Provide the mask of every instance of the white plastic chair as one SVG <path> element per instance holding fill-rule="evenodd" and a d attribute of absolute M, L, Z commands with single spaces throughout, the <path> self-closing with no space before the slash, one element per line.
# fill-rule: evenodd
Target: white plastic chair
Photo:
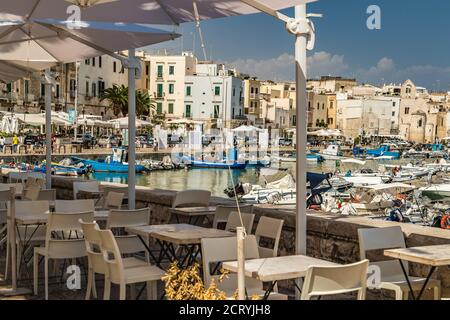
<path fill-rule="evenodd" d="M 90 222 L 92 222 L 94 218 L 94 214 L 92 210 L 91 212 L 77 213 L 49 213 L 46 236 L 45 247 L 38 247 L 34 249 L 34 273 L 34 294 L 38 295 L 38 280 L 39 256 L 44 256 L 45 295 L 45 299 L 48 300 L 48 259 L 75 259 L 85 257 L 87 254 L 84 239 L 59 239 L 52 237 L 55 233 L 60 232 L 64 233 L 75 231 L 81 231 L 81 227 L 79 220 Z"/>
<path fill-rule="evenodd" d="M 56 190 L 54 189 L 48 189 L 46 190 L 40 190 L 37 201 L 38 200 L 45 200 L 50 202 L 50 204 L 55 203 L 56 199 Z"/>
<path fill-rule="evenodd" d="M 305 277 L 304 284 L 302 289 L 301 300 L 310 300 L 313 296 L 318 297 L 332 295 L 336 295 L 357 292 L 357 300 L 365 300 L 367 283 L 367 274 L 369 262 L 367 259 L 353 264 L 342 266 L 323 267 L 313 266 L 309 268 Z"/>
<path fill-rule="evenodd" d="M 203 273 L 204 284 L 207 288 L 211 283 L 214 280 L 220 290 L 226 293 L 227 297 L 230 297 L 234 295 L 237 289 L 237 274 L 231 272 L 220 284 L 219 281 L 220 275 L 212 274 L 221 269 L 216 267 L 213 270 L 211 267 L 223 262 L 232 261 L 237 260 L 237 241 L 236 237 L 228 237 L 226 238 L 205 238 L 201 240 Z M 254 295 L 264 296 L 263 283 L 255 278 L 246 277 L 245 282 L 247 295 L 250 297 Z M 245 256 L 246 260 L 255 259 L 259 258 L 258 246 L 254 235 L 250 235 L 245 238 Z M 273 292 L 269 298 L 272 299 L 287 299 L 287 296 Z"/>
<path fill-rule="evenodd" d="M 228 220 L 228 218 L 231 212 L 236 211 L 237 211 L 237 206 L 233 205 L 218 205 L 217 207 L 216 205 L 216 210 L 213 221 L 213 227 L 214 229 L 218 229 L 219 224 L 222 223 L 226 224 Z M 253 211 L 253 205 L 249 204 L 243 204 L 239 206 L 242 213 L 243 212 L 248 213 L 252 213 Z"/>
<path fill-rule="evenodd" d="M 226 231 L 235 232 L 236 228 L 241 226 L 241 220 L 238 212 L 231 212 L 228 218 L 227 223 L 225 229 Z M 256 215 L 247 213 L 241 212 L 243 226 L 245 229 L 247 234 L 250 235 L 252 231 L 255 216 Z"/>
<path fill-rule="evenodd" d="M 41 189 L 41 187 L 37 184 L 34 184 L 27 186 L 25 190 L 24 188 L 22 199 L 23 197 L 23 200 L 33 201 L 37 201 L 38 200 Z"/>
<path fill-rule="evenodd" d="M 162 279 L 165 274 L 165 272 L 157 267 L 149 264 L 145 266 L 140 267 L 126 268 L 124 263 L 118 246 L 115 238 L 111 230 L 98 230 L 101 240 L 101 248 L 104 260 L 107 266 L 105 278 L 105 282 L 104 299 L 109 301 L 110 297 L 111 282 L 112 283 L 120 286 L 120 300 L 126 300 L 126 285 L 130 285 L 145 282 L 147 283 L 147 299 L 155 299 L 157 292 L 157 281 Z"/>
<path fill-rule="evenodd" d="M 98 181 L 81 181 L 83 182 L 76 181 L 78 182 L 73 182 L 73 192 L 74 200 L 77 200 L 78 193 L 81 191 L 91 192 L 100 193 L 100 186 Z"/>
<path fill-rule="evenodd" d="M 97 299 L 97 294 L 95 278 L 95 274 L 100 274 L 105 275 L 107 272 L 107 265 L 103 258 L 103 254 L 101 251 L 101 240 L 100 235 L 98 232 L 98 225 L 94 222 L 83 222 L 81 219 L 80 222 L 85 240 L 86 250 L 88 257 L 88 281 L 85 299 L 89 300 L 92 292 L 93 297 Z M 133 257 L 123 258 L 124 268 L 129 268 L 147 266 L 148 263 Z"/>
<path fill-rule="evenodd" d="M 256 229 L 255 234 L 258 244 L 259 254 L 261 258 L 277 257 L 278 253 L 278 249 L 284 220 L 271 218 L 265 216 L 261 216 Z M 262 238 L 267 239 L 273 240 L 273 248 L 263 247 L 260 245 Z"/>
<path fill-rule="evenodd" d="M 122 203 L 125 196 L 125 195 L 126 194 L 113 191 L 109 191 L 111 192 L 108 192 L 105 198 L 104 205 L 103 203 L 102 209 L 115 209 L 120 210 L 122 207 Z"/>
<path fill-rule="evenodd" d="M 55 203 L 55 212 L 65 213 L 82 212 L 94 212 L 95 210 L 95 204 L 93 199 L 87 199 L 83 200 L 56 200 Z"/>
<path fill-rule="evenodd" d="M 389 249 L 406 248 L 406 246 L 402 230 L 400 226 L 393 226 L 395 227 L 363 229 L 358 229 L 358 234 L 360 250 L 360 259 L 366 259 L 368 251 Z M 400 264 L 397 260 L 389 260 L 385 261 L 371 261 L 371 265 L 375 265 L 379 267 L 381 272 L 381 278 L 380 289 L 384 289 L 394 291 L 396 300 L 408 299 L 409 292 L 409 288 Z M 434 289 L 434 299 L 441 300 L 441 285 L 440 280 L 430 279 L 427 285 L 427 289 Z M 425 278 L 409 276 L 410 283 L 414 291 L 420 291 L 426 279 Z M 403 264 L 408 275 L 409 271 L 408 263 Z"/>
<path fill-rule="evenodd" d="M 187 190 L 185 191 L 181 191 L 177 193 L 174 200 L 172 204 L 172 208 L 187 206 L 195 206 L 193 205 L 202 206 L 208 206 L 210 202 L 211 195 L 211 191 L 201 190 Z"/>
<path fill-rule="evenodd" d="M 145 226 L 149 225 L 150 215 L 150 208 L 143 208 L 145 209 L 129 210 L 111 210 L 108 217 L 106 225 L 106 229 L 109 229 L 113 231 L 117 229 L 122 229 L 128 227 Z M 140 239 L 135 235 L 115 235 L 117 244 L 121 253 L 124 254 L 132 254 L 141 252 L 145 252 L 147 260 L 149 259 L 148 253 L 145 247 L 142 243 Z"/>

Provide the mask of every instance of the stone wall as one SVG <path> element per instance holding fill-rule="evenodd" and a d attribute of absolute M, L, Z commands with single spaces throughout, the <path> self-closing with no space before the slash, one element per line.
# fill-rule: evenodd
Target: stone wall
<path fill-rule="evenodd" d="M 374 220 L 362 217 L 350 217 L 327 215 L 315 212 L 310 212 L 307 219 L 307 253 L 311 256 L 344 264 L 359 261 L 359 249 L 357 232 L 358 228 L 376 228 L 400 225 L 398 223 L 388 222 L 380 220 Z M 254 208 L 255 218 L 255 227 L 262 215 L 285 220 L 281 238 L 279 251 L 281 255 L 295 254 L 295 213 L 292 207 L 282 206 L 274 208 L 266 205 L 259 205 Z M 175 191 L 137 187 L 136 197 L 138 208 L 150 207 L 152 214 L 152 223 L 156 224 L 167 223 L 170 218 L 168 212 L 175 195 Z M 450 231 L 439 229 L 408 224 L 400 224 L 405 236 L 407 247 L 446 244 L 450 244 Z M 73 179 L 59 177 L 53 179 L 53 184 L 59 198 L 68 199 L 73 199 L 72 188 Z M 450 288 L 450 268 L 439 268 L 434 276 L 442 281 L 444 292 Z M 429 268 L 421 265 L 411 264 L 410 268 L 412 275 L 426 277 Z M 232 203 L 229 199 L 213 198 L 211 204 Z M 291 285 L 281 283 L 280 287 L 291 287 Z M 106 184 L 117 186 L 117 184 Z"/>

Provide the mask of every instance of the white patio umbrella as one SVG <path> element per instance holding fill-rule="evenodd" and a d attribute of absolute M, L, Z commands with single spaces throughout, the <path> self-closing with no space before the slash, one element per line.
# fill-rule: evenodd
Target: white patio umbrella
<path fill-rule="evenodd" d="M 33 19 L 29 13 L 41 3 L 52 4 L 48 1 L 21 1 L 13 4 L 3 2 L 0 6 L 0 43 L 0 61 L 8 63 L 16 68 L 25 68 L 30 65 L 30 61 L 36 60 L 46 66 L 60 62 L 69 62 L 107 54 L 121 60 L 123 64 L 128 65 L 130 61 L 114 53 L 125 49 L 141 47 L 173 39 L 179 36 L 175 34 L 141 25 L 110 23 L 86 22 L 79 24 L 77 29 L 71 29 L 68 22 L 59 22 L 55 20 L 43 20 Z M 47 187 L 51 188 L 51 125 L 52 121 L 64 122 L 62 119 L 52 119 L 51 110 L 51 90 L 53 80 L 47 70 L 43 80 L 45 87 L 45 101 L 46 111 L 45 115 L 46 133 L 46 167 Z M 11 246 L 13 264 L 11 268 L 13 292 L 17 292 L 15 257 L 15 238 Z M 8 12 L 3 12 L 3 5 L 9 8 L 21 8 L 23 15 L 13 15 Z M 135 73 L 141 65 L 135 59 L 131 76 L 135 79 Z M 12 20 L 1 20 L 6 17 Z M 135 87 L 133 82 L 133 93 Z"/>
<path fill-rule="evenodd" d="M 115 119 L 108 121 L 111 125 L 116 126 L 117 126 L 122 129 L 128 129 L 129 125 L 129 119 L 128 117 L 125 117 L 121 118 Z M 135 119 L 135 124 L 136 128 L 138 128 L 152 125 L 150 122 L 139 119 Z"/>
<path fill-rule="evenodd" d="M 263 132 L 264 130 L 253 126 L 249 126 L 243 125 L 241 126 L 231 130 L 233 132 L 242 132 L 246 133 L 251 132 Z"/>

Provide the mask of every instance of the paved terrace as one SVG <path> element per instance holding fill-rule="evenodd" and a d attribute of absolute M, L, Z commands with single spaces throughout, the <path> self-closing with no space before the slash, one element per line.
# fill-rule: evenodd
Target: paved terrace
<path fill-rule="evenodd" d="M 308 213 L 307 228 L 307 247 L 308 255 L 319 258 L 344 264 L 359 261 L 359 247 L 357 237 L 357 229 L 362 228 L 374 228 L 398 225 L 397 223 L 369 219 L 362 217 L 350 217 L 330 215 L 312 211 Z M 280 255 L 290 255 L 295 253 L 295 244 L 294 240 L 295 232 L 295 214 L 293 206 L 279 206 L 257 205 L 254 210 L 256 215 L 254 227 L 262 215 L 286 220 L 284 226 L 280 243 Z M 151 218 L 153 224 L 168 223 L 170 218 L 168 212 L 175 195 L 175 191 L 137 187 L 137 207 L 150 207 L 152 212 Z M 445 244 L 450 244 L 450 232 L 446 230 L 407 224 L 401 224 L 408 247 Z M 53 177 L 53 186 L 57 191 L 58 198 L 65 199 L 73 199 L 72 186 L 74 179 L 63 177 Z M 79 292 L 71 292 L 62 289 L 61 285 L 51 286 L 51 297 L 55 299 L 82 299 L 84 295 L 84 289 Z M 450 268 L 439 268 L 433 277 L 441 280 L 443 288 L 443 297 L 450 297 Z M 409 264 L 412 275 L 425 277 L 429 270 L 421 265 Z M 280 282 L 279 291 L 293 295 L 293 285 L 289 282 Z M 367 296 L 371 299 L 390 298 L 387 292 L 380 292 L 374 291 Z M 212 204 L 233 202 L 228 199 L 213 197 Z M 27 296 L 22 298 L 30 299 L 43 298 L 40 297 Z M 3 271 L 3 261 L 0 261 L 0 275 Z M 375 252 L 373 256 L 381 256 L 381 252 Z M 99 278 L 99 289 L 103 283 Z"/>

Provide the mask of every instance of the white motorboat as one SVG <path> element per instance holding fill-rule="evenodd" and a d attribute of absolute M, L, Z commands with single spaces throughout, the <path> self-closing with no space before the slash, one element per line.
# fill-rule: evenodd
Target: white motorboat
<path fill-rule="evenodd" d="M 340 150 L 340 146 L 335 144 L 331 144 L 326 147 L 328 148 L 318 153 L 325 159 L 323 160 L 340 160 L 344 158 L 343 156 L 343 152 Z"/>
<path fill-rule="evenodd" d="M 333 201 L 330 197 L 324 200 L 323 210 L 329 212 L 334 212 L 338 210 L 341 214 L 352 215 L 370 214 L 376 212 L 382 212 L 386 209 L 389 209 L 395 206 L 395 202 L 394 202 L 399 194 L 414 191 L 415 186 L 399 183 L 394 183 L 390 184 L 383 184 L 371 186 L 356 188 L 355 193 L 351 195 L 350 201 L 338 204 L 335 199 L 335 204 L 333 207 Z"/>
<path fill-rule="evenodd" d="M 426 197 L 433 201 L 443 200 L 447 199 L 450 200 L 450 184 L 440 184 L 436 185 L 433 185 L 421 188 L 418 190 L 421 192 L 422 196 Z"/>

